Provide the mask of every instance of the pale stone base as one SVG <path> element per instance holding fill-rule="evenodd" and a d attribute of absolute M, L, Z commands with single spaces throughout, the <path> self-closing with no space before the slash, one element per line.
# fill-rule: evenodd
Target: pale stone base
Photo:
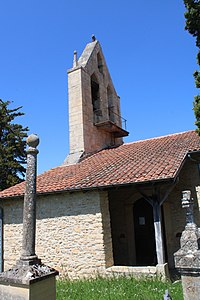
<path fill-rule="evenodd" d="M 194 276 L 182 275 L 181 277 L 183 290 L 184 300 L 199 300 L 200 298 L 200 273 L 198 276 Z"/>
<path fill-rule="evenodd" d="M 111 274 L 119 276 L 121 275 L 137 277 L 154 277 L 158 276 L 162 279 L 164 280 L 168 278 L 170 278 L 168 269 L 168 265 L 166 262 L 165 264 L 161 264 L 154 266 L 113 266 L 109 268 L 107 268 L 107 270 L 106 274 L 110 275 Z"/>
<path fill-rule="evenodd" d="M 154 266 L 141 267 L 129 266 L 113 266 L 109 268 L 107 268 L 107 274 L 113 274 L 114 276 L 118 275 L 117 276 L 123 275 L 121 276 L 128 276 L 139 277 L 148 276 L 152 277 L 156 275 L 156 267 Z"/>
<path fill-rule="evenodd" d="M 165 264 L 157 264 L 156 267 L 156 275 L 162 279 L 165 280 L 165 279 L 169 279 L 170 277 L 168 265 L 168 263 L 163 263 Z"/>
<path fill-rule="evenodd" d="M 3 283 L 0 284 L 0 299 L 9 300 L 56 300 L 56 283 L 55 276 L 53 276 L 44 279 L 40 281 L 35 282 L 28 285 L 19 285 L 12 283 L 9 284 Z"/>

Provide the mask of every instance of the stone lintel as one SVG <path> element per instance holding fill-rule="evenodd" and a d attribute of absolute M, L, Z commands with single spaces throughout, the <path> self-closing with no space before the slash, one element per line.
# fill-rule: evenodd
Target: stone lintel
<path fill-rule="evenodd" d="M 45 265 L 40 265 L 35 264 L 37 265 L 25 266 L 16 266 L 9 270 L 2 273 L 0 273 L 0 285 L 4 284 L 5 285 L 9 285 L 7 284 L 18 286 L 28 286 L 36 282 L 44 280 L 51 277 L 54 277 L 60 273 L 56 270 Z"/>

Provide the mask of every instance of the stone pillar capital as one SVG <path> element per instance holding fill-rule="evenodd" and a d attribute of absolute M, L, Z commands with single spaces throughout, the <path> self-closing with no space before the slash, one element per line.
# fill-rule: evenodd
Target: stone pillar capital
<path fill-rule="evenodd" d="M 29 148 L 26 150 L 27 156 L 28 154 L 37 155 L 39 152 L 39 150 L 35 148 L 31 147 L 27 147 Z"/>

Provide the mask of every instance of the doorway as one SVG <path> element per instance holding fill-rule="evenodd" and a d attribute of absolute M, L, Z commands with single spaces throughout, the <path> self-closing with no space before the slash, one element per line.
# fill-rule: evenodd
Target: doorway
<path fill-rule="evenodd" d="M 153 211 L 152 206 L 143 198 L 142 198 L 135 202 L 133 206 L 134 229 L 135 240 L 136 260 L 136 265 L 139 266 L 149 266 L 156 265 L 157 263 L 156 253 L 155 236 L 154 230 Z"/>

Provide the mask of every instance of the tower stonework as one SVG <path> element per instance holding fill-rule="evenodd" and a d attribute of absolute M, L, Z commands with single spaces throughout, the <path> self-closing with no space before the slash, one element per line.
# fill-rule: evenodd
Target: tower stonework
<path fill-rule="evenodd" d="M 103 55 L 101 47 L 98 41 L 94 39 L 91 43 L 87 44 L 80 58 L 77 61 L 77 54 L 75 51 L 74 54 L 73 67 L 68 72 L 68 91 L 69 113 L 69 128 L 70 152 L 65 160 L 64 164 L 72 164 L 78 162 L 80 158 L 106 148 L 120 146 L 123 142 L 123 136 L 127 136 L 128 132 L 122 128 L 122 119 L 120 115 L 120 101 L 116 92 Z"/>

